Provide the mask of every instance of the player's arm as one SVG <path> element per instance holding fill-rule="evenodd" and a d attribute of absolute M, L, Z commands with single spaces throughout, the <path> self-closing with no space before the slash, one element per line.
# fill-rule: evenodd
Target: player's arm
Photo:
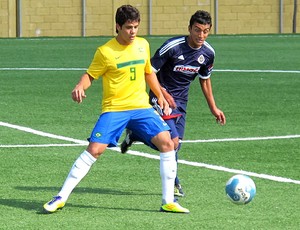
<path fill-rule="evenodd" d="M 224 114 L 216 105 L 213 94 L 212 90 L 212 86 L 210 78 L 204 79 L 200 78 L 200 83 L 202 91 L 206 99 L 208 105 L 212 113 L 216 118 L 217 122 L 218 122 L 222 125 L 224 125 L 226 122 L 226 118 Z"/>
<path fill-rule="evenodd" d="M 160 89 L 163 94 L 164 97 L 168 103 L 170 108 L 175 109 L 177 106 L 175 101 L 172 95 L 168 93 L 166 89 L 162 86 L 160 84 Z M 156 73 L 158 72 L 157 69 L 152 66 L 152 71 L 155 73 L 156 77 L 157 79 L 157 77 Z"/>
<path fill-rule="evenodd" d="M 145 73 L 145 79 L 147 83 L 151 90 L 156 96 L 157 97 L 159 106 L 162 108 L 165 114 L 169 115 L 169 105 L 163 94 L 160 84 L 155 73 L 153 71 L 149 74 L 150 73 Z"/>
<path fill-rule="evenodd" d="M 80 103 L 81 103 L 84 98 L 86 98 L 85 91 L 86 90 L 90 87 L 94 78 L 91 77 L 88 73 L 84 73 L 81 77 L 78 83 L 72 91 L 72 99 L 77 102 Z"/>
<path fill-rule="evenodd" d="M 177 106 L 175 101 L 172 95 L 168 93 L 166 89 L 161 86 L 160 87 L 164 97 L 169 104 L 169 106 L 173 109 L 175 109 Z"/>
<path fill-rule="evenodd" d="M 156 75 L 169 59 L 172 59 L 172 49 L 167 49 L 168 51 L 161 54 L 161 50 L 163 49 L 164 50 L 171 45 L 169 45 L 169 41 L 167 41 L 158 49 L 157 49 L 154 55 L 151 59 L 152 70 L 153 70 Z M 161 90 L 163 94 L 163 95 L 169 104 L 170 107 L 174 109 L 177 107 L 177 106 L 174 99 L 172 95 L 168 93 L 168 91 L 160 85 Z"/>

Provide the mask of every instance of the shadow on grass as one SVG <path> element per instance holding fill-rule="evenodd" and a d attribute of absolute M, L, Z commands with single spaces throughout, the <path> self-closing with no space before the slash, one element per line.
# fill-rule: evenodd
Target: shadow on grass
<path fill-rule="evenodd" d="M 153 193 L 145 192 L 145 190 L 134 190 L 124 191 L 107 188 L 95 188 L 81 187 L 77 187 L 73 190 L 72 195 L 73 193 L 84 194 L 88 193 L 97 194 L 117 195 L 124 195 L 129 196 L 134 195 L 132 196 L 139 195 L 137 196 L 144 195 L 160 195 L 160 193 Z M 53 191 L 55 194 L 60 191 L 61 187 L 37 187 L 21 186 L 18 186 L 14 187 L 16 190 L 27 191 Z"/>
<path fill-rule="evenodd" d="M 159 196 L 162 194 L 157 193 L 153 193 L 145 192 L 145 190 L 139 190 L 131 191 L 133 190 L 126 191 L 122 191 L 113 189 L 105 188 L 96 188 L 76 187 L 72 193 L 73 194 L 102 194 L 106 195 L 127 196 L 142 196 L 155 195 Z M 0 198 L 0 205 L 27 210 L 30 211 L 34 211 L 38 214 L 48 214 L 50 213 L 45 213 L 42 207 L 45 201 L 41 201 L 25 199 L 10 199 Z M 134 211 L 153 212 L 157 212 L 157 210 L 149 210 L 124 207 L 116 208 L 118 207 L 106 207 L 87 205 L 75 205 L 68 202 L 66 206 L 69 207 L 74 207 L 86 209 L 96 208 L 98 209 L 115 210 Z M 30 190 L 31 191 L 35 192 L 39 191 L 43 191 L 47 192 L 52 191 L 54 196 L 62 188 L 58 187 L 43 187 L 33 186 L 35 187 L 27 186 L 18 186 L 13 188 L 17 190 L 25 191 L 29 192 L 26 197 L 30 197 Z"/>
<path fill-rule="evenodd" d="M 28 200 L 8 199 L 0 199 L 0 205 L 2 205 L 15 208 L 20 208 L 29 211 L 35 211 L 37 215 L 38 214 L 43 215 L 49 215 L 51 214 L 45 212 L 42 207 L 43 203 L 39 201 Z M 86 205 L 75 205 L 71 203 L 67 203 L 67 207 L 74 207 L 84 209 L 99 209 L 112 210 L 131 211 L 153 212 L 157 212 L 157 210 L 149 210 L 132 208 L 120 207 L 121 208 L 111 207 L 98 206 Z"/>

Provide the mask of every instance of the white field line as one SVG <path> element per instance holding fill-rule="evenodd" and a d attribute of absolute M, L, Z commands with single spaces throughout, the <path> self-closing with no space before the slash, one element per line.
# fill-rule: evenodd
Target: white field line
<path fill-rule="evenodd" d="M 22 131 L 34 134 L 45 137 L 49 137 L 50 138 L 62 140 L 72 142 L 78 144 L 87 144 L 87 141 L 84 141 L 67 137 L 56 135 L 40 131 L 36 130 L 26 127 L 16 125 L 3 122 L 0 122 L 0 126 L 3 126 L 11 128 Z"/>
<path fill-rule="evenodd" d="M 232 169 L 221 166 L 212 165 L 208 164 L 183 160 L 178 160 L 178 164 L 179 163 L 192 166 L 197 167 L 205 168 L 214 170 L 228 172 L 236 174 L 243 174 L 259 178 L 266 179 L 279 182 L 299 184 L 300 186 L 300 181 L 271 175 L 263 174 L 258 174 L 258 173 L 241 170 Z M 37 145 L 15 145 L 21 147 L 29 147 L 27 146 L 36 147 L 40 147 L 63 146 L 76 146 L 87 145 L 87 141 L 84 141 L 71 138 L 52 134 L 36 130 L 26 127 L 11 124 L 3 122 L 0 122 L 0 126 L 7 127 L 34 134 L 55 139 L 63 140 L 72 142 L 75 144 L 59 144 Z M 137 151 L 130 150 L 125 154 L 129 154 L 142 157 L 159 160 L 161 158 L 157 155 L 150 154 Z M 120 152 L 120 147 L 113 147 L 115 148 L 110 148 L 110 150 Z M 247 141 L 254 140 L 261 140 L 258 138 L 248 138 Z M 0 145 L 0 148 L 9 146 L 12 147 L 16 147 L 12 145 Z M 299 138 L 300 135 L 289 135 L 295 138 Z M 271 137 L 263 138 L 263 140 L 269 140 L 273 138 Z M 228 141 L 233 139 L 225 139 Z M 275 137 L 277 138 L 272 139 L 279 139 L 279 137 Z"/>
<path fill-rule="evenodd" d="M 16 67 L 18 68 L 10 67 L 2 67 L 1 69 L 0 67 L 0 71 L 86 71 L 86 68 L 59 68 L 41 67 L 36 67 L 38 68 L 32 67 Z M 246 70 L 226 69 L 214 69 L 215 72 L 230 72 L 249 73 L 294 73 L 299 74 L 300 72 L 300 70 Z"/>
<path fill-rule="evenodd" d="M 12 145 L 0 145 L 0 148 L 33 148 L 50 147 L 66 147 L 83 146 L 87 146 L 88 143 L 84 143 L 86 144 L 30 144 L 24 145 L 26 144 Z"/>
<path fill-rule="evenodd" d="M 212 71 L 219 72 L 235 72 L 244 73 L 242 72 L 247 73 L 300 73 L 300 70 L 243 70 L 227 69 L 215 69 Z"/>
<path fill-rule="evenodd" d="M 4 68 L 0 68 L 0 70 L 7 71 L 83 71 L 88 70 L 85 68 L 54 68 L 42 67 L 38 68 L 28 67 L 20 67 L 14 68 L 6 67 L 2 67 Z"/>
<path fill-rule="evenodd" d="M 242 141 L 249 141 L 266 140 L 283 139 L 289 139 L 300 138 L 300 135 L 287 135 L 285 136 L 278 136 L 260 137 L 253 137 L 237 138 L 233 138 L 215 139 L 197 140 L 189 140 L 181 141 L 184 143 L 200 143 L 217 142 L 225 142 Z"/>
<path fill-rule="evenodd" d="M 236 174 L 242 174 L 250 176 L 279 182 L 291 183 L 298 184 L 300 185 L 300 181 L 299 180 L 295 180 L 288 178 L 281 177 L 264 174 L 260 174 L 258 173 L 241 170 L 226 168 L 227 167 L 212 165 L 203 163 L 187 161 L 185 160 L 178 160 L 178 163 L 198 167 L 210 169 L 218 171 L 222 171 L 231 173 Z M 153 159 L 160 160 L 160 157 L 158 155 L 154 155 L 137 151 L 130 150 L 125 154 L 129 154 L 137 156 L 141 156 L 147 158 Z M 110 149 L 120 152 L 120 148 L 116 147 Z"/>

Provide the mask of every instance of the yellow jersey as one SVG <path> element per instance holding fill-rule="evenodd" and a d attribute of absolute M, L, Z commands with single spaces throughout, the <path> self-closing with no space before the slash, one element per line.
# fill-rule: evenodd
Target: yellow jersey
<path fill-rule="evenodd" d="M 144 38 L 136 37 L 134 41 L 129 45 L 122 45 L 114 38 L 109 41 L 105 44 L 97 48 L 94 58 L 87 71 L 90 76 L 97 80 L 101 75 L 103 79 L 102 83 L 103 87 L 102 112 L 121 111 L 145 108 L 150 108 L 149 97 L 146 91 L 145 73 L 151 73 L 152 69 L 150 61 L 150 52 L 149 43 Z"/>

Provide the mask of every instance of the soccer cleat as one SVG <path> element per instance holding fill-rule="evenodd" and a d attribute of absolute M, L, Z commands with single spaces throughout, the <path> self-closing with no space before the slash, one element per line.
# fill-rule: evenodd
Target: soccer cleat
<path fill-rule="evenodd" d="M 180 184 L 176 185 L 174 187 L 174 196 L 180 197 L 184 197 L 185 195 L 182 188 Z"/>
<path fill-rule="evenodd" d="M 183 213 L 188 214 L 190 211 L 188 209 L 181 207 L 178 203 L 174 202 L 173 203 L 169 203 L 161 206 L 160 211 L 162 212 L 179 213 Z"/>
<path fill-rule="evenodd" d="M 157 98 L 152 98 L 153 108 L 158 112 L 160 116 L 161 116 L 165 115 L 163 113 L 163 111 L 157 102 Z"/>
<path fill-rule="evenodd" d="M 121 144 L 121 153 L 123 153 L 123 154 L 127 152 L 129 147 L 132 145 L 133 141 L 133 140 L 130 139 L 130 135 L 132 134 L 132 131 L 128 129 L 126 129 L 126 135 L 124 140 Z"/>
<path fill-rule="evenodd" d="M 52 200 L 46 203 L 45 203 L 43 207 L 45 212 L 49 213 L 53 213 L 59 209 L 61 209 L 65 206 L 65 202 L 62 201 L 62 197 L 60 196 L 54 196 Z"/>

